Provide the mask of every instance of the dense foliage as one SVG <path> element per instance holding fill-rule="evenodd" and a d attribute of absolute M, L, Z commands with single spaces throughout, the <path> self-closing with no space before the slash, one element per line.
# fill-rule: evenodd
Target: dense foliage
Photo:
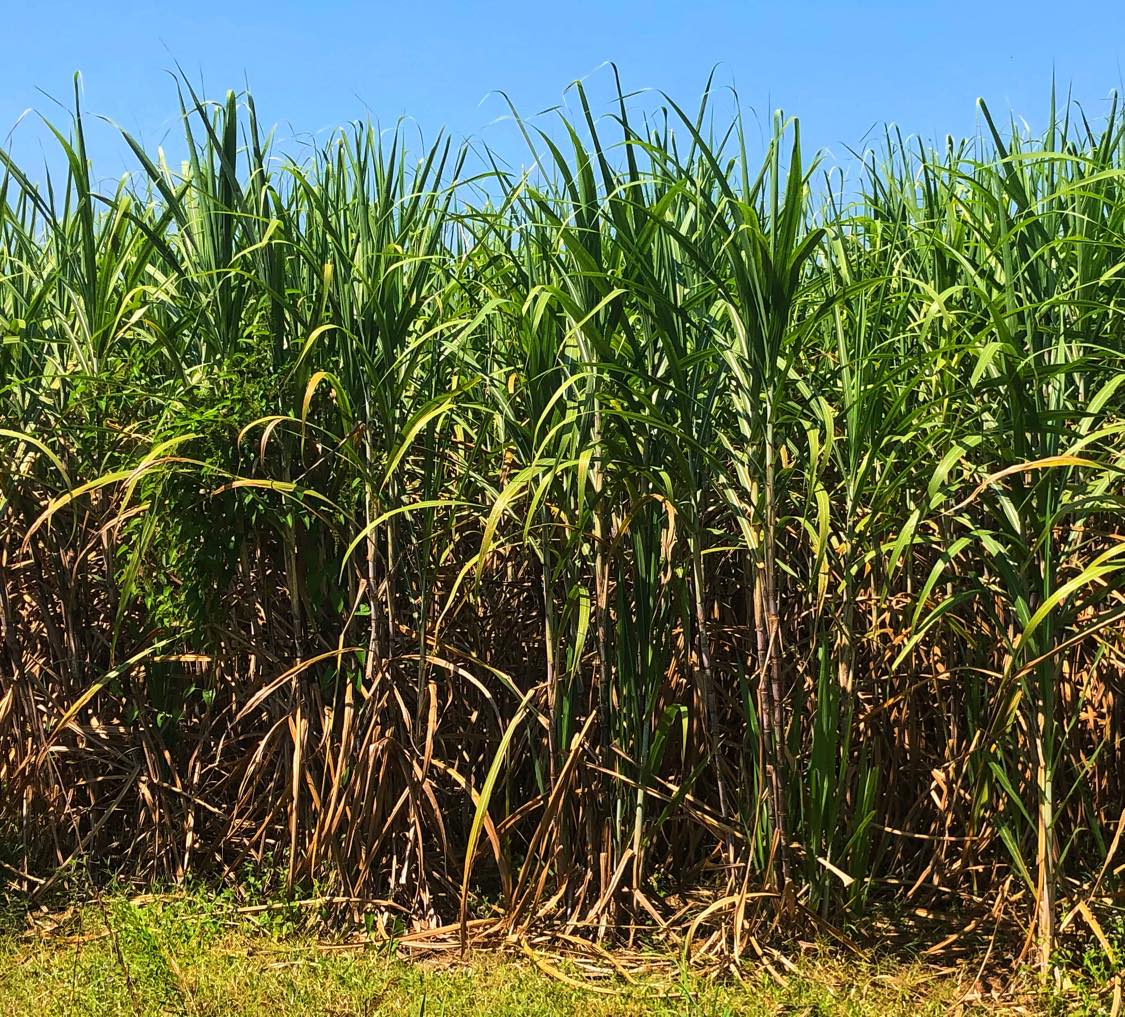
<path fill-rule="evenodd" d="M 447 139 L 412 157 L 401 133 L 345 128 L 303 163 L 271 156 L 248 96 L 207 105 L 186 89 L 187 161 L 178 172 L 131 141 L 138 171 L 111 194 L 95 190 L 79 115 L 60 141 L 69 170 L 47 191 L 0 155 L 0 859 L 10 880 L 40 894 L 80 858 L 99 871 L 163 879 L 264 867 L 292 885 L 318 881 L 362 911 L 437 924 L 463 921 L 493 900 L 513 928 L 539 919 L 604 931 L 688 920 L 737 951 L 762 917 L 833 921 L 888 898 L 1032 921 L 1049 946 L 1057 894 L 1072 880 L 1112 878 L 1124 801 L 1122 499 L 1125 415 L 1125 132 L 1114 108 L 1101 126 L 1054 106 L 1044 138 L 998 130 L 982 105 L 983 135 L 933 151 L 890 132 L 839 187 L 803 162 L 796 123 L 778 120 L 763 156 L 750 151 L 740 118 L 716 131 L 708 106 L 638 119 L 627 102 L 598 120 L 577 87 L 577 117 L 524 128 L 534 170 L 473 172 Z"/>

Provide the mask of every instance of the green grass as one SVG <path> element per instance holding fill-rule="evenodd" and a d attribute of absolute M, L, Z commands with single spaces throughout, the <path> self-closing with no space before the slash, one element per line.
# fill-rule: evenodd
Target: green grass
<path fill-rule="evenodd" d="M 639 971 L 635 986 L 616 978 L 587 979 L 599 992 L 562 983 L 516 952 L 475 951 L 463 962 L 456 951 L 430 953 L 408 961 L 409 951 L 388 944 L 358 948 L 320 943 L 293 928 L 291 913 L 270 912 L 260 919 L 238 913 L 230 903 L 196 896 L 170 896 L 135 904 L 119 896 L 75 911 L 63 920 L 38 915 L 38 931 L 6 933 L 0 941 L 0 1017 L 187 1014 L 196 1017 L 296 1017 L 300 1015 L 470 1015 L 474 1017 L 655 1014 L 730 1015 L 804 1014 L 825 1017 L 921 1017 L 943 1014 L 972 987 L 973 972 L 932 969 L 910 964 L 858 964 L 819 950 L 797 961 L 797 973 L 786 972 L 783 986 L 753 962 L 744 965 L 741 981 L 682 970 L 667 954 L 638 952 L 620 956 L 623 967 Z M 577 962 L 554 960 L 569 978 L 586 978 Z M 1033 998 L 1022 997 L 1027 1013 L 1039 1010 Z"/>

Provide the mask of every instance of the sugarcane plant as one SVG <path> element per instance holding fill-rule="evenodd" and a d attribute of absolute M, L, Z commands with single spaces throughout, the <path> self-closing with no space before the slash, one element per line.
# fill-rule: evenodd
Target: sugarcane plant
<path fill-rule="evenodd" d="M 454 926 L 463 937 L 549 924 L 572 936 L 676 936 L 685 954 L 753 955 L 766 934 L 841 927 L 886 904 L 1007 915 L 1048 970 L 1072 888 L 1113 878 L 1122 828 L 1123 420 L 1125 136 L 1115 102 L 1096 125 L 1073 104 L 1052 101 L 1046 133 L 1000 127 L 982 103 L 980 134 L 933 147 L 889 129 L 843 170 L 803 150 L 798 120 L 778 115 L 759 146 L 741 112 L 707 92 L 698 108 L 628 96 L 614 73 L 614 101 L 605 109 L 578 83 L 567 107 L 533 119 L 510 109 L 527 154 L 519 170 L 480 143 L 420 142 L 403 126 L 349 125 L 303 154 L 279 150 L 245 94 L 210 102 L 182 80 L 180 164 L 126 136 L 137 170 L 103 189 L 90 162 L 78 88 L 71 125 L 50 129 L 61 158 L 42 178 L 0 151 L 0 859 L 13 888 L 38 899 L 77 876 L 236 880 L 245 871 L 290 894 L 316 884 L 342 919 L 381 929 Z"/>

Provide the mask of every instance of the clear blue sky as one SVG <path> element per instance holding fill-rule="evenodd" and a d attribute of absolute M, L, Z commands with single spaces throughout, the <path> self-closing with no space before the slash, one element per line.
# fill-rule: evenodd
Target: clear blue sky
<path fill-rule="evenodd" d="M 846 160 L 845 145 L 858 146 L 872 125 L 888 120 L 927 138 L 975 130 L 978 94 L 999 112 L 1015 111 L 1040 127 L 1045 116 L 1052 72 L 1095 117 L 1105 112 L 1107 93 L 1121 85 L 1125 38 L 1125 3 L 992 0 L 890 3 L 639 0 L 499 3 L 404 0 L 232 0 L 223 4 L 48 1 L 41 5 L 6 3 L 4 60 L 0 61 L 0 135 L 5 136 L 29 107 L 65 123 L 65 114 L 43 92 L 69 103 L 74 71 L 82 72 L 86 109 L 112 118 L 152 147 L 177 133 L 177 99 L 168 71 L 178 63 L 215 98 L 249 81 L 264 120 L 277 124 L 280 139 L 309 134 L 370 114 L 386 125 L 405 113 L 429 136 L 444 126 L 456 136 L 481 136 L 518 162 L 520 155 L 511 127 L 494 123 L 506 110 L 495 90 L 506 90 L 525 114 L 561 103 L 569 81 L 586 77 L 595 98 L 606 99 L 613 83 L 605 61 L 617 62 L 628 89 L 662 89 L 684 104 L 695 104 L 713 66 L 719 83 L 736 85 L 743 104 L 767 118 L 776 106 L 800 116 L 806 140 Z M 24 118 L 8 142 L 20 163 L 41 161 L 47 134 L 33 118 Z M 105 128 L 96 131 L 90 148 L 100 175 L 115 176 L 125 167 L 123 149 Z"/>

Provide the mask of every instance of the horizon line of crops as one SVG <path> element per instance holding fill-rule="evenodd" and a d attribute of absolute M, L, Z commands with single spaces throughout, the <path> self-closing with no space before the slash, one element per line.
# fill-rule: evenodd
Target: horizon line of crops
<path fill-rule="evenodd" d="M 1120 875 L 1124 760 L 1122 717 L 1125 135 L 1115 101 L 1102 125 L 1053 103 L 1043 139 L 999 131 L 982 103 L 988 134 L 931 150 L 888 131 L 883 149 L 858 158 L 856 195 L 816 186 L 794 121 L 778 117 L 763 154 L 752 154 L 739 115 L 717 130 L 707 102 L 637 119 L 625 96 L 600 120 L 577 84 L 578 114 L 548 132 L 517 118 L 537 171 L 465 175 L 467 151 L 444 138 L 411 157 L 399 132 L 344 128 L 305 162 L 272 158 L 249 95 L 209 104 L 182 82 L 187 161 L 175 171 L 127 136 L 139 170 L 108 194 L 95 190 L 77 99 L 71 133 L 55 132 L 67 172 L 42 190 L 0 152 L 0 863 L 11 883 L 41 897 L 81 859 L 102 872 L 161 880 L 268 865 L 290 886 L 317 881 L 377 920 L 440 925 L 490 913 L 510 931 L 548 920 L 579 934 L 691 924 L 687 939 L 738 958 L 766 922 L 835 923 L 887 900 L 1006 917 L 1036 930 L 1041 963 L 1050 963 L 1059 894 Z"/>

